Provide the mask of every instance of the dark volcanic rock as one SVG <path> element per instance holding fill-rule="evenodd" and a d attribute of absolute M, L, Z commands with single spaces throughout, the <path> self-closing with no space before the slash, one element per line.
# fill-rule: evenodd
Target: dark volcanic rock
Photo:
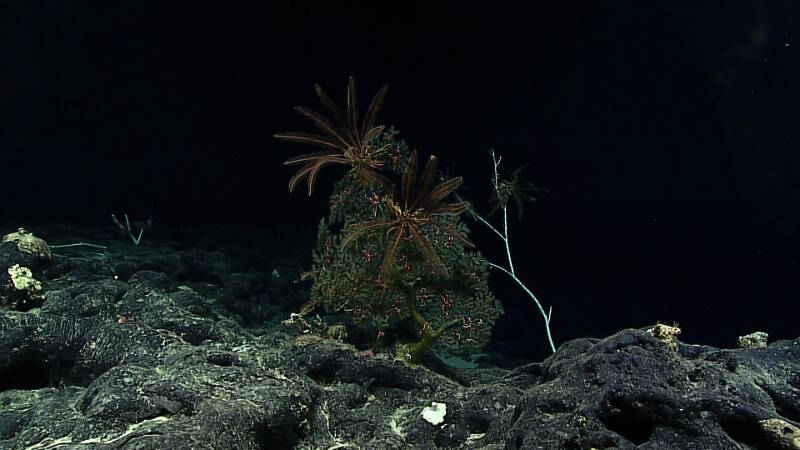
<path fill-rule="evenodd" d="M 271 287 L 272 264 L 248 254 L 246 263 L 234 256 L 208 266 L 209 280 L 195 279 L 205 272 L 179 262 L 201 254 L 201 260 L 214 261 L 223 257 L 217 248 L 206 254 L 198 247 L 184 253 L 174 248 L 140 246 L 130 251 L 111 248 L 99 255 L 55 255 L 49 265 L 38 270 L 46 296 L 42 306 L 26 312 L 0 310 L 0 448 L 273 449 L 432 449 L 436 448 L 529 449 L 637 448 L 642 449 L 800 449 L 800 340 L 774 342 L 764 349 L 726 350 L 680 343 L 673 349 L 643 329 L 624 330 L 605 339 L 579 339 L 564 344 L 548 360 L 508 370 L 497 368 L 433 370 L 409 367 L 385 353 L 360 352 L 350 344 L 301 334 L 278 323 L 249 328 L 241 316 L 252 299 L 271 298 L 269 310 L 288 311 L 299 307 L 297 300 L 276 299 L 291 283 Z M 227 284 L 239 285 L 241 279 L 255 280 L 236 296 L 242 300 L 232 312 L 224 300 Z M 424 410 L 446 410 L 440 424 L 423 416 Z M 270 295 L 247 289 L 272 289 Z M 253 304 L 254 315 L 266 308 Z"/>
<path fill-rule="evenodd" d="M 564 345 L 544 365 L 544 376 L 528 389 L 515 411 L 506 448 L 652 448 L 703 448 L 726 449 L 755 448 L 784 448 L 771 443 L 775 435 L 762 423 L 772 418 L 786 421 L 787 429 L 800 418 L 800 391 L 796 376 L 800 360 L 800 340 L 775 342 L 766 349 L 742 350 L 725 350 L 680 344 L 677 352 L 671 350 L 645 330 L 625 330 L 603 340 L 575 340 Z"/>

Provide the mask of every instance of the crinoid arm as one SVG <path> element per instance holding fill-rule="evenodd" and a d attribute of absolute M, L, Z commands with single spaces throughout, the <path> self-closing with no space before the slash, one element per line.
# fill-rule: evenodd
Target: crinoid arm
<path fill-rule="evenodd" d="M 342 242 L 342 249 L 345 249 L 350 243 L 359 238 L 376 232 L 379 230 L 390 228 L 396 223 L 393 221 L 380 219 L 378 220 L 358 223 L 350 225 L 347 235 L 344 238 Z"/>
<path fill-rule="evenodd" d="M 367 143 L 373 139 L 384 129 L 384 125 L 376 125 L 377 116 L 382 106 L 384 98 L 388 91 L 389 85 L 385 84 L 378 91 L 373 98 L 361 124 L 361 130 L 364 134 L 364 142 Z"/>
<path fill-rule="evenodd" d="M 410 208 L 415 209 L 424 205 L 424 196 L 430 189 L 434 181 L 438 164 L 438 157 L 431 155 L 428 160 L 425 167 L 421 178 L 418 182 L 411 200 Z M 412 157 L 416 160 L 414 153 Z"/>
<path fill-rule="evenodd" d="M 319 113 L 309 108 L 302 106 L 295 106 L 295 110 L 312 121 L 317 128 L 324 132 L 324 133 L 338 141 L 338 145 L 334 147 L 343 150 L 348 148 L 352 139 L 347 134 L 347 130 L 344 130 L 331 122 Z"/>
<path fill-rule="evenodd" d="M 388 277 L 394 270 L 394 264 L 398 248 L 405 234 L 405 227 L 401 226 L 401 227 L 389 230 L 394 231 L 395 235 L 389 246 L 387 248 L 382 263 L 382 269 L 379 275 L 378 281 L 381 283 L 385 283 Z"/>
<path fill-rule="evenodd" d="M 293 192 L 299 182 L 307 177 L 308 187 L 308 196 L 312 194 L 315 181 L 319 170 L 326 165 L 335 163 L 342 164 L 349 164 L 348 160 L 340 155 L 333 153 L 316 152 L 297 156 L 286 161 L 284 165 L 293 165 L 304 164 L 291 178 L 289 182 L 289 191 Z"/>
<path fill-rule="evenodd" d="M 388 189 L 391 185 L 385 177 L 377 173 L 383 165 L 381 152 L 371 151 L 368 143 L 380 134 L 384 126 L 375 124 L 380 109 L 389 86 L 385 84 L 374 96 L 366 113 L 363 118 L 359 128 L 357 102 L 356 83 L 353 77 L 349 76 L 346 111 L 344 112 L 332 102 L 320 85 L 314 84 L 318 98 L 331 117 L 326 117 L 319 112 L 304 106 L 295 106 L 295 110 L 311 121 L 321 134 L 302 132 L 288 132 L 276 133 L 274 137 L 281 140 L 315 146 L 323 147 L 326 151 L 301 155 L 288 160 L 283 164 L 288 165 L 304 164 L 289 182 L 290 192 L 303 179 L 308 177 L 308 190 L 311 195 L 318 170 L 331 163 L 350 164 L 358 174 L 358 179 L 368 183 L 374 183 Z"/>
<path fill-rule="evenodd" d="M 412 238 L 415 247 L 431 267 L 434 272 L 442 276 L 448 276 L 449 274 L 447 269 L 428 240 L 417 226 L 409 226 L 409 233 Z"/>
<path fill-rule="evenodd" d="M 286 132 L 282 133 L 277 133 L 272 136 L 277 139 L 314 146 L 321 146 L 330 149 L 341 150 L 341 144 L 331 137 L 308 133 L 302 132 Z"/>

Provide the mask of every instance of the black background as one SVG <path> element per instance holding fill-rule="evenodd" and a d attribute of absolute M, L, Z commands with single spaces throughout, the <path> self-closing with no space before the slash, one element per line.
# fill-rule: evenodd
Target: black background
<path fill-rule="evenodd" d="M 285 189 L 292 172 L 281 161 L 309 149 L 272 139 L 274 132 L 310 130 L 310 125 L 291 109 L 296 103 L 319 108 L 312 83 L 321 83 L 337 103 L 343 104 L 348 74 L 357 78 L 362 108 L 383 82 L 391 85 L 379 121 L 396 126 L 411 147 L 438 154 L 454 173 L 466 177 L 464 195 L 485 206 L 490 172 L 489 147 L 503 155 L 503 170 L 528 163 L 527 178 L 551 191 L 511 225 L 513 251 L 520 275 L 554 312 L 552 327 L 557 343 L 579 336 L 603 336 L 625 327 L 679 321 L 687 342 L 733 347 L 737 335 L 763 329 L 776 338 L 796 337 L 800 258 L 799 20 L 797 2 L 491 2 L 293 2 L 277 6 L 263 2 L 219 2 L 214 6 L 165 2 L 19 2 L 0 5 L 0 174 L 3 188 L 0 221 L 22 225 L 53 222 L 108 223 L 111 211 L 174 225 L 237 222 L 259 225 L 269 235 L 271 225 L 315 223 L 326 210 L 330 182 L 342 174 L 338 168 L 324 169 L 313 198 Z M 529 300 L 499 274 L 492 280 L 509 313 L 496 334 L 512 352 L 528 355 L 547 354 L 541 319 Z M 480 249 L 499 263 L 504 258 L 500 242 L 473 226 Z"/>

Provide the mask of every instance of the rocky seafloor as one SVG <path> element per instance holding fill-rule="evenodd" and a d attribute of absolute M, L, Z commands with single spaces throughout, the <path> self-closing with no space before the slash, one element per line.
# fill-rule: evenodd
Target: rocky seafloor
<path fill-rule="evenodd" d="M 180 230 L 180 239 L 163 230 L 159 240 L 148 234 L 139 246 L 98 229 L 43 225 L 32 231 L 52 246 L 49 257 L 10 240 L 0 246 L 0 449 L 460 449 L 800 449 L 800 339 L 771 342 L 766 348 L 722 349 L 663 340 L 646 328 L 622 330 L 608 337 L 570 340 L 544 361 L 511 367 L 409 367 L 388 353 L 364 351 L 340 336 L 309 336 L 283 323 L 302 302 L 306 292 L 296 284 L 309 245 L 299 245 L 278 232 L 257 246 L 248 244 L 242 234 L 220 230 L 210 238 L 190 230 Z M 28 268 L 30 283 L 22 285 L 12 276 L 23 277 Z"/>

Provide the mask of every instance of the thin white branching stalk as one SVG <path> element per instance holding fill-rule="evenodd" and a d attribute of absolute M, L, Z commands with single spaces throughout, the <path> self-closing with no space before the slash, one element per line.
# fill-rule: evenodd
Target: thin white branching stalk
<path fill-rule="evenodd" d="M 85 246 L 93 248 L 103 249 L 103 250 L 107 248 L 106 246 L 99 245 L 81 242 L 77 242 L 79 243 L 66 244 L 62 245 L 51 245 L 48 247 L 53 248 L 64 248 L 81 246 Z"/>
<path fill-rule="evenodd" d="M 497 269 L 503 272 L 518 284 L 523 290 L 535 303 L 544 319 L 547 336 L 553 354 L 556 350 L 550 330 L 550 323 L 552 315 L 552 306 L 546 313 L 542 304 L 534 294 L 517 276 L 514 267 L 510 247 L 510 241 L 508 229 L 508 208 L 506 203 L 502 205 L 503 219 L 503 231 L 502 233 L 486 219 L 479 214 L 473 207 L 468 210 L 472 216 L 496 234 L 503 240 L 507 256 L 508 268 L 502 266 L 488 261 L 489 266 Z M 503 157 L 497 158 L 495 154 L 494 149 L 490 149 L 493 163 L 494 174 L 492 180 L 492 185 L 498 198 L 501 198 L 499 190 L 499 181 L 498 168 Z"/>

